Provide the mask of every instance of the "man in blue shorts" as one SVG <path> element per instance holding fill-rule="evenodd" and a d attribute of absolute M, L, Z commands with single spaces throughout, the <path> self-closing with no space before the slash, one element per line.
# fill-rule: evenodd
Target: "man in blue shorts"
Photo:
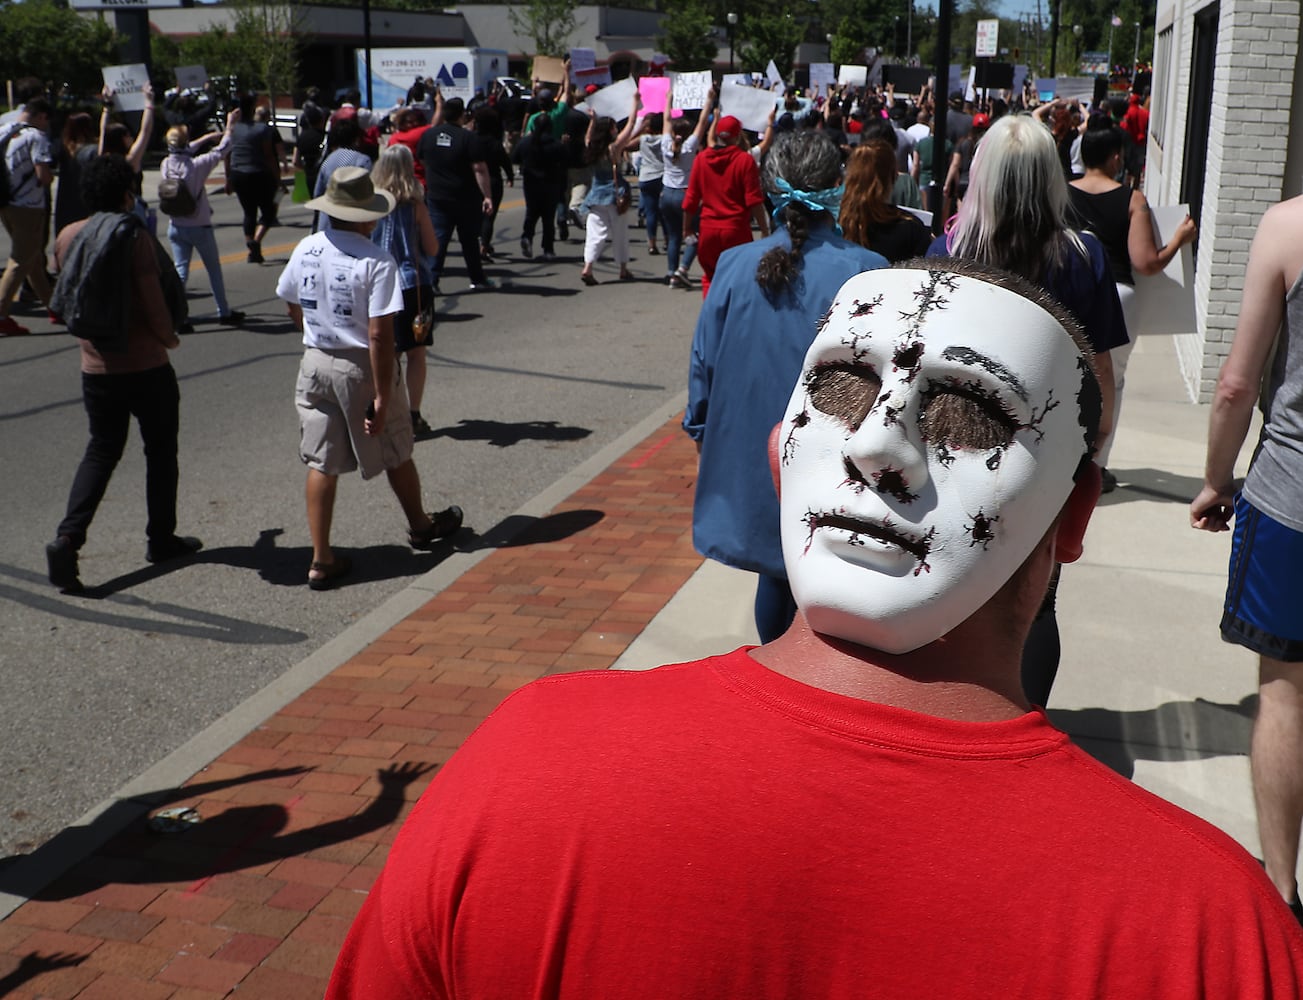
<path fill-rule="evenodd" d="M 1235 517 L 1229 580 L 1221 626 L 1222 638 L 1260 654 L 1260 704 L 1252 738 L 1250 756 L 1261 847 L 1267 874 L 1299 918 L 1303 920 L 1296 879 L 1303 808 L 1303 620 L 1299 610 L 1303 587 L 1303 384 L 1303 243 L 1296 238 L 1303 221 L 1303 198 L 1294 198 L 1267 210 L 1253 240 L 1234 340 L 1220 375 L 1212 407 L 1204 487 L 1190 506 L 1193 527 L 1214 532 L 1227 530 Z M 1233 489 L 1234 464 L 1243 443 L 1269 362 L 1265 416 L 1258 449 L 1239 494 Z"/>
<path fill-rule="evenodd" d="M 287 302 L 292 320 L 303 333 L 305 351 L 298 378 L 296 400 L 301 430 L 301 458 L 307 466 L 306 504 L 313 554 L 307 583 L 312 590 L 330 590 L 352 568 L 348 558 L 331 550 L 330 533 L 338 476 L 358 469 L 366 480 L 384 471 L 409 523 L 408 543 L 414 548 L 426 549 L 460 529 L 463 514 L 456 505 L 430 515 L 424 511 L 418 471 L 412 459 L 413 433 L 403 380 L 398 375 L 392 317 L 404 308 L 394 257 L 370 242 L 371 230 L 395 207 L 392 195 L 374 189 L 367 169 L 345 165 L 331 175 L 325 194 L 306 205 L 330 217 L 331 227 L 307 237 L 297 245 L 277 284 L 277 295 Z"/>

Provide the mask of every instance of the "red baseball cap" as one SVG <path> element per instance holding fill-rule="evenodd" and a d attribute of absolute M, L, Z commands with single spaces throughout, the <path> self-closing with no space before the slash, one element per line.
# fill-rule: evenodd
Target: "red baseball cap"
<path fill-rule="evenodd" d="M 981 113 L 973 115 L 972 128 L 986 128 L 990 126 L 991 122 L 990 118 L 987 114 Z"/>
<path fill-rule="evenodd" d="M 734 137 L 740 134 L 742 130 L 741 122 L 735 116 L 727 115 L 720 119 L 716 126 L 716 135 L 720 138 L 729 138 Z"/>
<path fill-rule="evenodd" d="M 590 96 L 598 91 L 601 88 L 595 84 L 590 84 L 585 87 L 584 92 L 586 96 Z"/>

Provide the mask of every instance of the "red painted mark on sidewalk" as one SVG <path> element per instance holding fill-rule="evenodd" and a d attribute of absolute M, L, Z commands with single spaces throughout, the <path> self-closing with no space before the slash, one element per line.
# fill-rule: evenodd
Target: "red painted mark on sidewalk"
<path fill-rule="evenodd" d="M 226 874 L 229 862 L 234 861 L 248 845 L 261 837 L 282 827 L 285 822 L 285 818 L 273 815 L 249 833 L 249 835 L 213 862 L 214 874 Z M 210 875 L 200 879 L 187 888 L 186 893 L 193 894 L 201 891 L 212 879 L 215 875 Z M 284 809 L 286 815 L 306 796 L 300 795 L 287 802 Z M 229 870 L 235 870 L 235 866 L 231 866 Z"/>
<path fill-rule="evenodd" d="M 677 434 L 672 432 L 653 445 L 643 453 L 636 459 L 630 463 L 630 468 L 640 468 L 650 460 L 657 452 L 661 450 L 673 441 Z"/>

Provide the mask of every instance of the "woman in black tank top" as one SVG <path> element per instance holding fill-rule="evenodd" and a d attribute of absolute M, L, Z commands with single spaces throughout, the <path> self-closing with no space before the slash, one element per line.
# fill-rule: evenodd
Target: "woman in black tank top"
<path fill-rule="evenodd" d="M 1139 331 L 1133 321 L 1134 272 L 1151 276 L 1164 269 L 1183 244 L 1195 238 L 1196 226 L 1188 215 L 1164 247 L 1157 246 L 1147 200 L 1141 192 L 1132 190 L 1115 180 L 1125 163 L 1124 144 L 1133 140 L 1107 118 L 1098 123 L 1093 120 L 1083 137 L 1081 152 L 1086 174 L 1069 185 L 1070 202 L 1076 227 L 1096 235 L 1107 254 L 1132 342 L 1111 352 L 1115 385 L 1113 426 L 1115 434 L 1120 411 L 1126 364 Z M 1110 492 L 1116 485 L 1116 479 L 1106 468 L 1113 435 L 1099 449 L 1097 459 L 1104 468 L 1104 492 Z"/>

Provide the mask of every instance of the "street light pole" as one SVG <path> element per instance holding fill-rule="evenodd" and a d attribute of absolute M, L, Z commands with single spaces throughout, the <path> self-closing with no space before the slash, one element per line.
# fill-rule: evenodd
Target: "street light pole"
<path fill-rule="evenodd" d="M 907 42 L 905 55 L 908 60 L 912 55 L 912 14 L 913 0 L 907 0 Z"/>
<path fill-rule="evenodd" d="M 729 45 L 729 66 L 730 74 L 734 73 L 734 36 L 735 30 L 738 20 L 738 15 L 734 12 L 728 12 L 726 16 Z"/>
<path fill-rule="evenodd" d="M 1141 26 L 1140 22 L 1135 22 L 1135 43 L 1133 53 L 1133 58 L 1131 70 L 1131 78 L 1134 83 L 1138 62 L 1138 52 L 1140 36 L 1140 30 Z"/>

